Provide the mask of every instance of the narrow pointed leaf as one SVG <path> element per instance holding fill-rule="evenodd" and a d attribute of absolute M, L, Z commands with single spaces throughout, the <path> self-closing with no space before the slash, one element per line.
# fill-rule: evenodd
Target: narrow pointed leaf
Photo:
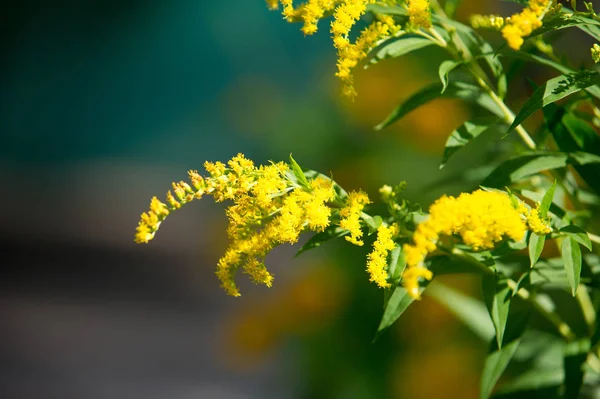
<path fill-rule="evenodd" d="M 391 39 L 376 49 L 365 66 L 365 68 L 386 59 L 400 57 L 416 50 L 424 48 L 436 44 L 429 39 L 419 36 L 414 36 L 406 35 L 396 39 Z"/>
<path fill-rule="evenodd" d="M 301 168 L 298 164 L 294 159 L 290 153 L 289 160 L 290 158 L 290 165 L 292 169 L 292 171 L 294 175 L 298 181 L 298 183 L 304 187 L 308 188 L 309 184 L 307 179 L 304 173 Z"/>
<path fill-rule="evenodd" d="M 546 236 L 544 235 L 540 236 L 533 232 L 530 234 L 528 247 L 529 253 L 530 263 L 530 267 L 533 267 L 539 259 L 544 247 Z"/>
<path fill-rule="evenodd" d="M 562 240 L 562 247 L 561 249 L 564 266 L 570 286 L 572 290 L 572 295 L 575 296 L 579 284 L 582 264 L 582 259 L 581 250 L 577 241 L 569 235 Z"/>
<path fill-rule="evenodd" d="M 390 256 L 390 260 L 388 270 L 389 275 L 392 282 L 396 283 L 399 281 L 402 274 L 406 266 L 406 260 L 403 252 L 402 251 L 402 247 L 399 245 L 391 251 Z"/>
<path fill-rule="evenodd" d="M 338 238 L 349 234 L 349 231 L 341 228 L 338 226 L 330 226 L 322 232 L 317 233 L 312 236 L 298 251 L 295 256 L 302 254 L 304 252 L 318 247 L 325 242 L 335 238 Z"/>
<path fill-rule="evenodd" d="M 462 82 L 451 82 L 443 94 L 441 93 L 443 86 L 441 83 L 435 83 L 424 88 L 411 96 L 402 104 L 395 109 L 385 120 L 375 127 L 376 130 L 381 130 L 395 122 L 422 105 L 438 98 L 456 98 L 464 100 L 468 102 L 477 104 L 487 110 L 498 116 L 503 117 L 503 112 L 493 100 L 477 86 Z"/>
<path fill-rule="evenodd" d="M 387 303 L 380 323 L 377 330 L 377 334 L 379 334 L 384 330 L 391 326 L 406 310 L 414 301 L 414 300 L 402 286 L 397 286 Z"/>
<path fill-rule="evenodd" d="M 555 180 L 551 187 L 548 190 L 544 195 L 544 196 L 540 204 L 539 215 L 542 218 L 546 218 L 551 205 L 553 200 L 557 182 Z"/>
<path fill-rule="evenodd" d="M 497 342 L 498 347 L 501 349 L 510 307 L 511 293 L 510 289 L 504 280 L 499 279 L 497 274 L 493 275 L 485 275 L 482 279 L 482 284 L 484 300 L 495 329 Z"/>
<path fill-rule="evenodd" d="M 566 166 L 569 159 L 569 155 L 565 153 L 547 152 L 534 153 L 524 154 L 513 158 L 506 161 L 496 168 L 481 184 L 486 187 L 503 188 L 511 183 L 545 170 L 561 168 Z"/>
<path fill-rule="evenodd" d="M 444 93 L 448 85 L 449 81 L 449 75 L 452 71 L 464 63 L 451 60 L 446 60 L 441 63 L 439 67 L 438 73 L 443 86 L 441 93 Z"/>
<path fill-rule="evenodd" d="M 565 74 L 549 80 L 535 91 L 516 116 L 508 131 L 510 132 L 536 111 L 547 105 L 552 103 L 593 85 L 600 83 L 600 74 L 595 72 L 585 71 L 573 74 Z"/>
<path fill-rule="evenodd" d="M 492 127 L 491 125 L 495 122 L 496 119 L 492 120 L 484 120 L 477 122 L 475 121 L 471 122 L 467 121 L 462 125 L 451 133 L 446 143 L 440 166 L 441 170 L 453 155 L 476 138 Z"/>
<path fill-rule="evenodd" d="M 592 243 L 586 231 L 580 227 L 575 225 L 569 225 L 560 229 L 560 232 L 569 236 L 589 250 L 592 250 Z"/>
<path fill-rule="evenodd" d="M 484 364 L 480 392 L 480 398 L 485 399 L 489 398 L 492 392 L 494 387 L 514 355 L 521 341 L 522 336 L 527 324 L 528 316 L 516 314 L 510 316 L 502 347 L 498 347 L 496 339 L 492 339 L 489 351 Z"/>

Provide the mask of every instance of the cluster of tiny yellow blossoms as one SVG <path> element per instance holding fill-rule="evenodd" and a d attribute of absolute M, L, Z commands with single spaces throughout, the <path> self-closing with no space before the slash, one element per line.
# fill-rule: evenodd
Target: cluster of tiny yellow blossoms
<path fill-rule="evenodd" d="M 302 187 L 291 180 L 287 173 L 289 168 L 287 164 L 280 163 L 257 167 L 240 153 L 226 164 L 206 162 L 204 166 L 210 176 L 204 178 L 195 171 L 189 171 L 191 185 L 183 182 L 173 184 L 173 193 L 168 191 L 166 205 L 154 197 L 151 202 L 149 212 L 142 214 L 134 240 L 139 243 L 146 243 L 152 239 L 160 224 L 169 213 L 184 204 L 205 195 L 210 195 L 218 202 L 230 200 L 234 203 L 225 210 L 229 221 L 228 232 L 231 243 L 219 261 L 216 273 L 227 293 L 234 296 L 240 295 L 234 280 L 234 274 L 240 267 L 254 282 L 271 286 L 273 278 L 264 265 L 264 259 L 268 252 L 278 245 L 285 243 L 295 243 L 302 232 L 309 230 L 320 232 L 330 225 L 331 209 L 328 205 L 336 196 L 332 181 L 324 178 L 317 178 L 310 181 L 308 187 Z"/>
<path fill-rule="evenodd" d="M 524 41 L 524 37 L 528 36 L 536 29 L 540 28 L 542 25 L 542 19 L 551 4 L 551 0 L 530 0 L 528 6 L 521 13 L 515 14 L 505 20 L 505 24 L 502 30 L 502 34 L 510 47 L 516 50 L 520 49 Z"/>
<path fill-rule="evenodd" d="M 522 202 L 515 207 L 507 193 L 478 190 L 472 193 L 464 193 L 457 197 L 445 196 L 437 200 L 429 209 L 429 218 L 418 225 L 413 237 L 413 243 L 404 245 L 403 250 L 406 257 L 407 267 L 403 275 L 403 285 L 413 298 L 419 299 L 418 277 L 431 279 L 432 273 L 425 269 L 424 262 L 427 255 L 436 250 L 440 235 L 448 236 L 459 235 L 464 243 L 470 246 L 474 250 L 483 250 L 492 248 L 505 237 L 518 241 L 525 237 L 526 227 L 523 216 L 527 211 Z"/>
<path fill-rule="evenodd" d="M 332 22 L 332 30 L 334 45 L 338 52 L 337 70 L 336 75 L 343 83 L 343 94 L 351 98 L 356 96 L 354 85 L 353 71 L 360 61 L 367 57 L 368 53 L 379 41 L 391 36 L 399 31 L 400 27 L 396 25 L 392 17 L 387 15 L 380 15 L 377 20 L 362 30 L 355 43 L 350 43 L 348 34 L 339 34 L 336 24 L 338 20 Z"/>
<path fill-rule="evenodd" d="M 357 192 L 350 192 L 346 200 L 346 206 L 340 210 L 339 214 L 340 218 L 340 228 L 350 231 L 350 235 L 345 236 L 346 240 L 356 245 L 361 246 L 364 244 L 362 240 L 363 234 L 360 223 L 361 214 L 365 206 L 371 202 L 366 193 L 361 191 Z"/>
<path fill-rule="evenodd" d="M 377 238 L 373 245 L 373 251 L 368 255 L 367 268 L 367 272 L 369 273 L 371 282 L 375 282 L 380 288 L 388 288 L 392 285 L 387 280 L 388 276 L 387 267 L 387 257 L 389 252 L 396 247 L 392 237 L 397 234 L 398 230 L 397 226 L 395 225 L 388 227 L 382 224 L 377 231 Z"/>
<path fill-rule="evenodd" d="M 267 0 L 267 4 L 270 9 L 277 9 L 280 2 L 282 6 L 282 13 L 285 19 L 290 22 L 298 20 L 303 22 L 302 30 L 304 34 L 311 35 L 317 32 L 318 28 L 318 21 L 324 17 L 326 13 L 331 12 L 341 0 L 309 0 L 295 8 L 294 8 L 292 0 Z"/>
<path fill-rule="evenodd" d="M 427 28 L 431 27 L 431 18 L 430 5 L 428 0 L 407 0 L 409 20 L 415 27 L 422 27 Z"/>
<path fill-rule="evenodd" d="M 527 223 L 530 230 L 534 233 L 540 235 L 544 235 L 548 234 L 552 232 L 552 228 L 546 221 L 541 218 L 539 212 L 540 208 L 539 203 L 536 208 L 531 209 L 527 217 Z"/>

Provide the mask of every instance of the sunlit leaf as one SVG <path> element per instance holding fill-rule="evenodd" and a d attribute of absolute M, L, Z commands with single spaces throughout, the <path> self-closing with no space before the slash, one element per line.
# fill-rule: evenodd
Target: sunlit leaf
<path fill-rule="evenodd" d="M 306 177 L 300 166 L 298 164 L 294 159 L 291 153 L 289 157 L 289 158 L 292 171 L 297 180 L 300 185 L 306 188 L 310 187 L 310 186 Z"/>
<path fill-rule="evenodd" d="M 538 235 L 532 232 L 529 237 L 529 243 L 528 247 L 530 262 L 530 267 L 533 267 L 539 259 L 544 247 L 546 236 L 544 235 Z"/>
<path fill-rule="evenodd" d="M 419 49 L 421 49 L 435 44 L 434 42 L 421 36 L 403 35 L 403 36 L 389 40 L 372 52 L 365 66 L 365 68 L 386 59 L 395 58 L 405 55 Z"/>
<path fill-rule="evenodd" d="M 453 70 L 457 68 L 463 64 L 463 62 L 459 62 L 451 60 L 446 60 L 441 63 L 439 67 L 438 73 L 442 84 L 443 85 L 442 90 L 442 94 L 446 89 L 449 82 L 449 75 Z"/>
<path fill-rule="evenodd" d="M 588 87 L 600 83 L 600 74 L 595 72 L 583 71 L 577 73 L 569 74 L 565 74 L 549 80 L 537 89 L 527 101 L 516 116 L 512 124 L 509 128 L 509 132 L 515 128 L 536 111 L 548 105 Z"/>
<path fill-rule="evenodd" d="M 545 170 L 565 167 L 569 158 L 568 154 L 562 153 L 539 152 L 520 155 L 506 161 L 495 169 L 481 184 L 485 186 L 497 188 L 503 188 L 511 183 Z"/>

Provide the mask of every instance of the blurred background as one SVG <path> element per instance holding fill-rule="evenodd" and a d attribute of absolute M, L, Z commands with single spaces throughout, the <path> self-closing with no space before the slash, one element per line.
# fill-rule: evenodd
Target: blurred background
<path fill-rule="evenodd" d="M 287 24 L 261 1 L 231 0 L 225 2 L 129 0 L 109 1 L 9 1 L 0 16 L 2 59 L 0 66 L 0 265 L 0 398 L 171 398 L 475 398 L 486 346 L 428 297 L 410 309 L 396 326 L 372 344 L 382 310 L 382 292 L 369 282 L 364 268 L 366 250 L 346 243 L 329 243 L 294 260 L 295 247 L 282 247 L 269 256 L 266 264 L 276 275 L 274 288 L 256 287 L 239 277 L 243 297 L 231 299 L 220 290 L 213 270 L 227 243 L 223 207 L 209 199 L 188 205 L 171 216 L 151 245 L 135 245 L 132 238 L 139 217 L 153 195 L 163 196 L 172 181 L 184 179 L 188 169 L 201 169 L 204 160 L 224 161 L 241 152 L 258 162 L 286 160 L 291 152 L 302 166 L 330 174 L 347 189 L 363 188 L 375 199 L 380 185 L 408 181 L 407 197 L 426 206 L 439 195 L 473 189 L 475 183 L 460 177 L 504 146 L 516 145 L 508 138 L 489 147 L 477 142 L 441 171 L 437 170 L 447 135 L 475 112 L 452 99 L 432 102 L 383 132 L 372 130 L 395 106 L 424 85 L 437 80 L 437 67 L 445 54 L 429 49 L 357 72 L 358 98 L 353 102 L 343 99 L 335 76 L 335 54 L 324 22 L 318 35 L 304 38 L 299 25 Z M 475 12 L 511 13 L 515 6 L 497 1 L 465 0 L 459 18 Z M 449 283 L 478 296 L 479 281 L 456 275 Z M 516 103 L 529 91 L 525 78 L 510 80 Z M 579 41 L 568 49 L 587 62 L 590 43 Z M 530 70 L 527 75 L 542 79 L 549 71 Z"/>

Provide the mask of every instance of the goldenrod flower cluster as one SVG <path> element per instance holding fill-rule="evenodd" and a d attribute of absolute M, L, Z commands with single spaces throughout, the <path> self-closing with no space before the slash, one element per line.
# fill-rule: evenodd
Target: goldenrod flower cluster
<path fill-rule="evenodd" d="M 350 235 L 345 236 L 346 240 L 356 245 L 361 246 L 364 244 L 362 240 L 363 233 L 361 229 L 360 220 L 362 211 L 367 204 L 371 203 L 366 193 L 361 191 L 357 192 L 349 192 L 346 202 L 346 206 L 340 210 L 339 214 L 340 218 L 340 227 L 350 232 Z"/>
<path fill-rule="evenodd" d="M 416 27 L 431 28 L 431 18 L 430 5 L 428 0 L 407 0 L 407 9 L 409 16 L 409 21 Z"/>
<path fill-rule="evenodd" d="M 526 210 L 522 203 L 515 207 L 506 193 L 478 190 L 470 194 L 464 193 L 457 197 L 444 196 L 432 204 L 429 210 L 429 218 L 418 225 L 413 237 L 413 244 L 404 244 L 403 249 L 407 263 L 407 268 L 403 276 L 403 284 L 412 297 L 419 299 L 418 281 L 419 277 L 430 279 L 432 274 L 425 269 L 424 262 L 427 255 L 436 250 L 440 236 L 460 236 L 463 242 L 477 251 L 494 248 L 495 244 L 507 237 L 515 241 L 521 240 L 526 232 L 526 226 L 522 216 Z"/>
<path fill-rule="evenodd" d="M 539 213 L 540 205 L 538 204 L 536 208 L 531 209 L 527 217 L 527 223 L 530 230 L 535 233 L 539 235 L 544 235 L 548 234 L 552 232 L 552 228 L 547 221 L 542 219 Z"/>
<path fill-rule="evenodd" d="M 529 35 L 536 29 L 540 28 L 542 25 L 542 19 L 551 4 L 551 0 L 530 0 L 528 6 L 521 13 L 515 14 L 505 20 L 505 24 L 502 30 L 502 34 L 510 47 L 516 50 L 520 49 L 524 41 L 523 38 Z"/>
<path fill-rule="evenodd" d="M 366 57 L 368 52 L 381 40 L 398 32 L 400 28 L 395 23 L 393 17 L 386 15 L 378 15 L 378 20 L 372 23 L 362 31 L 354 43 L 351 43 L 349 35 L 353 27 L 365 13 L 368 5 L 376 0 L 308 0 L 294 8 L 293 0 L 266 0 L 269 8 L 276 8 L 281 4 L 283 17 L 289 21 L 303 21 L 302 31 L 307 35 L 313 35 L 318 29 L 318 21 L 326 16 L 326 14 L 333 13 L 333 20 L 330 25 L 330 29 L 334 45 L 338 53 L 337 71 L 336 75 L 343 83 L 343 94 L 352 98 L 356 95 L 353 84 L 352 72 L 359 62 Z M 419 20 L 423 18 L 423 12 L 421 3 L 428 3 L 422 0 L 408 0 L 416 4 L 408 8 L 414 10 L 411 19 Z"/>
<path fill-rule="evenodd" d="M 392 17 L 385 15 L 378 16 L 379 20 L 372 23 L 364 29 L 361 32 L 355 43 L 350 43 L 348 35 L 349 30 L 344 33 L 344 29 L 338 29 L 337 25 L 341 25 L 337 18 L 332 24 L 332 30 L 334 45 L 338 52 L 337 71 L 336 76 L 343 82 L 343 94 L 351 98 L 356 96 L 354 85 L 353 71 L 360 61 L 367 57 L 369 51 L 380 41 L 394 34 L 400 30 L 400 27 L 396 25 Z M 335 10 L 337 16 L 339 8 Z"/>
<path fill-rule="evenodd" d="M 375 282 L 380 288 L 388 288 L 392 285 L 387 281 L 388 275 L 387 258 L 389 251 L 395 248 L 395 244 L 393 240 L 393 236 L 398 233 L 398 227 L 395 225 L 388 227 L 382 224 L 377 231 L 377 238 L 373 246 L 373 251 L 368 255 L 367 268 L 367 272 L 369 273 L 371 282 Z"/>
<path fill-rule="evenodd" d="M 318 21 L 324 17 L 326 13 L 332 11 L 341 0 L 309 0 L 295 8 L 293 5 L 293 0 L 267 0 L 267 4 L 270 9 L 277 9 L 280 2 L 282 6 L 282 13 L 285 19 L 290 22 L 297 21 L 302 21 L 303 23 L 302 31 L 307 35 L 311 35 L 317 32 L 318 28 Z"/>
<path fill-rule="evenodd" d="M 596 43 L 595 43 L 591 49 L 591 54 L 592 58 L 595 63 L 599 63 L 600 61 L 600 45 Z"/>
<path fill-rule="evenodd" d="M 290 177 L 288 164 L 280 163 L 256 167 L 251 160 L 246 159 L 241 153 L 225 164 L 218 162 L 206 162 L 204 166 L 209 176 L 204 178 L 195 171 L 189 171 L 190 184 L 183 182 L 173 184 L 173 191 L 167 193 L 167 204 L 163 203 L 155 197 L 151 201 L 150 210 L 142 215 L 134 240 L 139 243 L 146 243 L 152 239 L 160 224 L 170 212 L 181 207 L 181 205 L 210 194 L 216 202 L 230 200 L 234 203 L 225 210 L 229 221 L 228 233 L 231 244 L 219 261 L 216 273 L 223 287 L 230 295 L 239 296 L 239 292 L 234 281 L 234 274 L 239 267 L 255 282 L 271 286 L 273 278 L 264 265 L 264 258 L 271 249 L 280 244 L 296 242 L 302 232 L 309 230 L 320 232 L 330 225 L 331 209 L 328 205 L 336 196 L 332 181 L 324 178 L 317 178 L 310 181 L 308 187 L 302 187 Z"/>

